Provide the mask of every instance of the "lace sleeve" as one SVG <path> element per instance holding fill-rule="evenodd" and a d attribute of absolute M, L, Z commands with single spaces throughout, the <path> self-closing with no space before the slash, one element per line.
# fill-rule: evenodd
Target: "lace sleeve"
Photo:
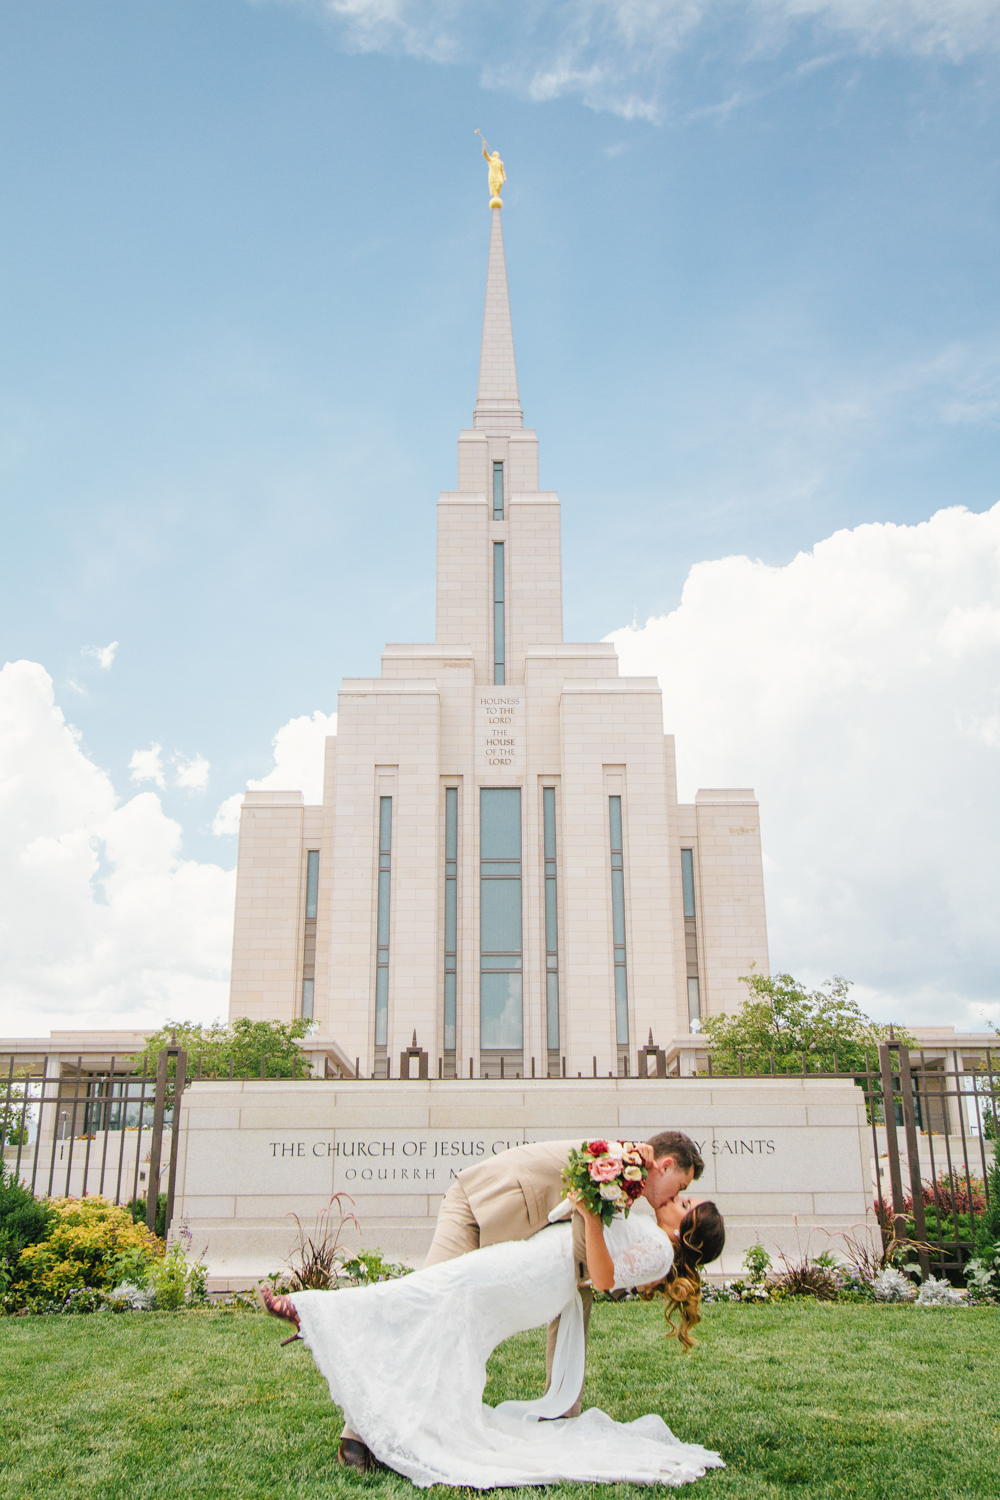
<path fill-rule="evenodd" d="M 614 1290 L 644 1285 L 660 1280 L 668 1273 L 673 1260 L 673 1249 L 667 1236 L 658 1230 L 644 1235 L 611 1255 L 615 1271 Z"/>

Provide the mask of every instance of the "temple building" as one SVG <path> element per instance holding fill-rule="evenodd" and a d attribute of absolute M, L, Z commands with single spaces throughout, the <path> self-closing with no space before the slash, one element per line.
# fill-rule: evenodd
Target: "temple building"
<path fill-rule="evenodd" d="M 229 1015 L 315 1021 L 308 1050 L 324 1049 L 336 1072 L 381 1078 L 412 1068 L 441 1077 L 624 1076 L 646 1071 L 648 1041 L 661 1048 L 700 1029 L 702 1017 L 735 1008 L 745 993 L 738 979 L 753 964 L 767 973 L 768 957 L 757 801 L 749 789 L 699 791 L 693 805 L 677 804 L 673 736 L 665 735 L 662 696 L 656 679 L 621 677 L 613 644 L 563 641 L 560 503 L 555 491 L 539 489 L 538 437 L 522 423 L 499 207 L 493 206 L 477 399 L 471 427 L 458 435 L 457 486 L 437 499 L 436 639 L 430 644 L 387 644 L 379 677 L 343 680 L 335 736 L 327 738 L 322 805 L 306 806 L 301 791 L 249 791 L 242 803 Z"/>

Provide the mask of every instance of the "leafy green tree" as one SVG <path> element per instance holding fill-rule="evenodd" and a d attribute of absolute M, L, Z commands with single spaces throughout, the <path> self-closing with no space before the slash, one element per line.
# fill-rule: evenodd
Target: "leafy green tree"
<path fill-rule="evenodd" d="M 311 1068 L 299 1042 L 312 1029 L 312 1022 L 302 1018 L 285 1022 L 237 1017 L 228 1025 L 218 1021 L 208 1026 L 191 1022 L 168 1022 L 148 1039 L 144 1049 L 133 1059 L 136 1071 L 141 1071 L 144 1061 L 148 1074 L 155 1074 L 159 1051 L 176 1044 L 187 1052 L 187 1072 L 189 1078 L 198 1072 L 199 1059 L 203 1077 L 228 1077 L 231 1062 L 233 1077 L 260 1077 L 263 1062 L 263 1077 L 274 1078 L 307 1077 Z M 170 1058 L 169 1071 L 172 1077 L 175 1071 L 175 1060 Z"/>
<path fill-rule="evenodd" d="M 29 1080 L 31 1068 L 22 1064 L 14 1069 L 12 1077 L 5 1068 L 4 1075 L 0 1080 L 0 1147 L 26 1145 L 29 1140 L 28 1124 L 32 1118 Z"/>
<path fill-rule="evenodd" d="M 710 1017 L 703 1024 L 703 1033 L 712 1043 L 712 1071 L 721 1074 L 738 1074 L 741 1056 L 745 1073 L 770 1072 L 772 1054 L 776 1073 L 833 1072 L 835 1056 L 839 1071 L 848 1074 L 866 1071 L 866 1055 L 875 1066 L 878 1044 L 889 1039 L 889 1026 L 872 1022 L 849 996 L 850 982 L 837 976 L 811 992 L 789 974 L 769 976 L 753 972 L 740 978 L 750 992 L 735 1014 Z M 895 1027 L 894 1037 L 905 1045 L 916 1045 L 907 1033 Z"/>

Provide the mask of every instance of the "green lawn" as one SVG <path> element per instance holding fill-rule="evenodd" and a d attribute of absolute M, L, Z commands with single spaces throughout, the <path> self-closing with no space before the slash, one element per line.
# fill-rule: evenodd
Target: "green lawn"
<path fill-rule="evenodd" d="M 712 1500 L 769 1500 L 773 1497 L 883 1497 L 887 1500 L 975 1500 L 1000 1494 L 1000 1310 L 790 1304 L 776 1307 L 713 1306 L 705 1311 L 700 1349 L 683 1358 L 662 1337 L 662 1316 L 656 1307 L 633 1303 L 594 1308 L 586 1398 L 622 1420 L 658 1410 L 680 1437 L 720 1450 L 729 1468 L 710 1474 L 688 1492 Z M 282 1328 L 262 1315 L 209 1310 L 190 1313 L 0 1319 L 0 1495 L 128 1500 L 234 1497 L 239 1500 L 318 1500 L 322 1497 L 391 1500 L 416 1493 L 407 1482 L 389 1474 L 363 1478 L 339 1469 L 334 1461 L 340 1418 L 303 1347 L 278 1348 Z M 540 1394 L 543 1344 L 541 1332 L 513 1339 L 493 1357 L 489 1401 Z M 554 1486 L 561 1500 L 593 1493 L 594 1486 Z M 639 1487 L 608 1486 L 615 1496 L 646 1495 Z"/>

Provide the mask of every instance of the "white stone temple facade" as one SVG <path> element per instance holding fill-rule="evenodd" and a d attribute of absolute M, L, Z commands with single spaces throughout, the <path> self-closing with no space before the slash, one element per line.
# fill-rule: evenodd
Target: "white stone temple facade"
<path fill-rule="evenodd" d="M 438 498 L 436 641 L 386 646 L 380 678 L 344 680 L 339 696 L 337 735 L 327 739 L 323 805 L 305 806 L 301 792 L 247 792 L 241 815 L 230 1015 L 287 1020 L 304 1013 L 317 1023 L 309 1047 L 324 1046 L 337 1071 L 372 1078 L 427 1066 L 431 1077 L 635 1075 L 650 1033 L 659 1047 L 699 1027 L 699 1018 L 736 1007 L 745 992 L 738 981 L 752 963 L 766 973 L 768 958 L 757 802 L 750 790 L 700 790 L 693 805 L 678 805 L 673 748 L 656 679 L 620 677 L 613 645 L 563 641 L 559 499 L 539 486 L 537 437 L 522 424 L 499 210 L 493 207 L 478 393 L 472 427 L 459 435 L 457 488 Z M 414 1034 L 421 1058 L 407 1056 Z"/>

